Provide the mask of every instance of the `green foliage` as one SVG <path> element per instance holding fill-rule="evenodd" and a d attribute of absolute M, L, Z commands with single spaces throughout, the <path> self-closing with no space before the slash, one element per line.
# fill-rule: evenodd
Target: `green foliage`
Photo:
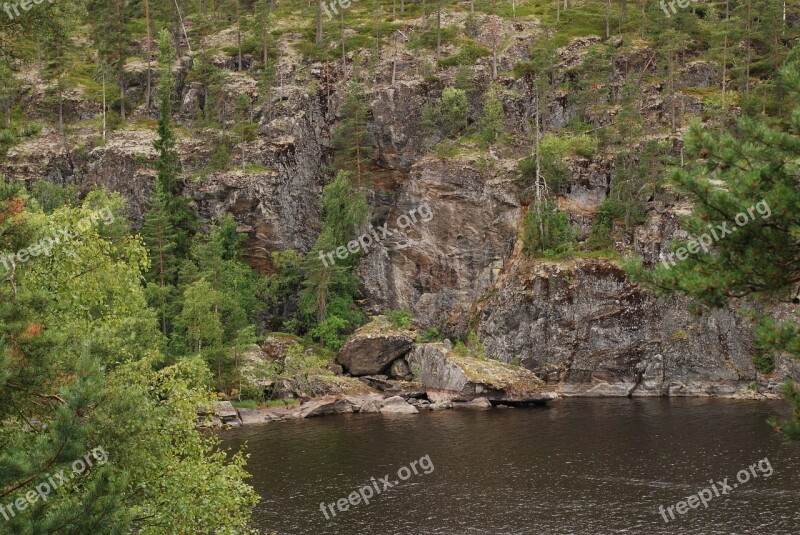
<path fill-rule="evenodd" d="M 79 194 L 78 187 L 75 185 L 62 186 L 40 179 L 31 186 L 31 195 L 45 213 L 51 213 L 58 208 L 65 206 L 77 207 Z"/>
<path fill-rule="evenodd" d="M 91 192 L 80 206 L 61 205 L 44 214 L 18 185 L 0 182 L 0 254 L 16 251 L 48 235 L 51 228 L 81 229 L 75 237 L 54 247 L 50 256 L 32 257 L 0 280 L 0 422 L 0 485 L 9 504 L 21 499 L 60 471 L 72 474 L 74 463 L 90 453 L 95 463 L 48 496 L 14 515 L 3 526 L 17 534 L 116 533 L 136 532 L 157 535 L 191 532 L 199 525 L 215 533 L 245 533 L 257 495 L 246 483 L 245 456 L 222 451 L 215 436 L 197 432 L 196 407 L 211 402 L 206 365 L 192 358 L 164 368 L 158 351 L 161 341 L 154 312 L 147 308 L 140 281 L 149 264 L 142 242 L 129 234 L 122 214 L 122 198 L 99 191 Z M 119 215 L 111 223 L 83 228 L 80 222 L 102 208 Z M 206 499 L 226 507 L 226 516 L 207 506 Z"/>
<path fill-rule="evenodd" d="M 423 30 L 412 34 L 409 46 L 413 49 L 424 48 L 435 50 L 437 45 L 437 33 L 435 24 Z M 454 41 L 458 34 L 458 29 L 454 27 L 441 27 L 441 44 L 444 46 Z"/>
<path fill-rule="evenodd" d="M 338 149 L 337 167 L 342 170 L 355 168 L 357 184 L 362 184 L 364 175 L 364 162 L 366 158 L 365 139 L 368 135 L 367 124 L 368 110 L 363 85 L 352 80 L 348 85 L 339 112 L 341 119 L 339 126 L 335 129 L 332 139 L 333 146 Z"/>
<path fill-rule="evenodd" d="M 352 173 L 340 170 L 333 181 L 323 191 L 324 220 L 322 231 L 314 246 L 306 259 L 305 268 L 306 277 L 300 297 L 300 320 L 309 335 L 329 349 L 338 349 L 344 341 L 344 333 L 362 324 L 365 316 L 355 305 L 355 297 L 358 291 L 358 281 L 352 271 L 358 259 L 358 253 L 351 254 L 344 259 L 326 255 L 335 251 L 353 240 L 357 230 L 365 221 L 369 211 L 365 196 L 352 182 Z"/>
<path fill-rule="evenodd" d="M 736 229 L 711 242 L 709 249 L 678 257 L 674 265 L 663 264 L 651 272 L 637 262 L 627 266 L 632 275 L 658 291 L 683 291 L 712 306 L 723 306 L 730 298 L 751 295 L 787 299 L 793 296 L 800 265 L 797 252 L 800 204 L 794 163 L 800 154 L 800 61 L 792 60 L 781 70 L 782 82 L 787 92 L 787 111 L 775 125 L 764 119 L 740 118 L 736 133 L 724 132 L 716 137 L 694 122 L 685 140 L 687 156 L 694 161 L 690 166 L 673 170 L 670 178 L 675 187 L 693 201 L 693 213 L 682 222 L 684 227 L 693 238 L 708 235 L 712 229 L 722 234 L 721 226 Z M 763 369 L 770 352 L 785 352 L 796 357 L 800 356 L 800 330 L 796 318 L 779 323 L 769 320 L 762 321 L 757 332 L 761 353 L 760 364 Z M 790 436 L 792 427 L 781 426 Z M 789 399 L 794 403 L 798 400 L 790 392 Z"/>
<path fill-rule="evenodd" d="M 445 135 L 450 136 L 456 136 L 466 130 L 469 111 L 467 96 L 465 91 L 448 86 L 444 88 L 438 107 L 438 118 L 440 126 Z"/>
<path fill-rule="evenodd" d="M 427 343 L 442 340 L 442 334 L 440 329 L 436 327 L 432 327 L 428 329 L 418 337 L 420 343 Z"/>
<path fill-rule="evenodd" d="M 538 207 L 535 203 L 524 216 L 522 226 L 522 237 L 524 244 L 524 250 L 529 256 L 546 258 L 561 255 L 569 252 L 574 238 L 573 233 L 567 221 L 565 213 L 558 210 L 554 202 L 549 200 L 544 200 Z"/>
<path fill-rule="evenodd" d="M 480 133 L 484 142 L 491 143 L 497 140 L 504 132 L 504 122 L 505 116 L 503 110 L 503 103 L 499 95 L 499 89 L 494 83 L 489 89 L 486 95 L 484 104 L 483 113 L 480 123 Z"/>
<path fill-rule="evenodd" d="M 475 331 L 470 331 L 465 340 L 458 340 L 454 346 L 454 352 L 459 356 L 484 360 L 488 359 L 485 352 L 485 346 L 480 341 L 479 337 Z"/>
<path fill-rule="evenodd" d="M 397 328 L 403 329 L 407 329 L 411 327 L 411 315 L 409 311 L 404 309 L 405 310 L 394 310 L 389 313 L 389 318 L 393 326 Z"/>
<path fill-rule="evenodd" d="M 473 40 L 469 39 L 464 42 L 457 54 L 440 60 L 438 63 L 440 67 L 461 66 L 473 66 L 480 59 L 491 55 L 491 51 L 483 46 L 477 45 Z"/>

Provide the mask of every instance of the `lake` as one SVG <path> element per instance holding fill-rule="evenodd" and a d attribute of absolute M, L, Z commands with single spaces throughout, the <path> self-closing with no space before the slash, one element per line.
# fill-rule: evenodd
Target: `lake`
<path fill-rule="evenodd" d="M 260 425 L 222 432 L 224 444 L 235 449 L 246 443 L 251 457 L 248 467 L 254 477 L 250 481 L 262 497 L 254 516 L 255 526 L 285 535 L 330 534 L 589 534 L 614 533 L 645 534 L 675 533 L 698 534 L 800 534 L 800 447 L 787 445 L 764 423 L 770 414 L 786 409 L 783 403 L 724 400 L 699 398 L 615 399 L 559 399 L 547 407 L 426 412 L 416 416 L 356 414 Z M 675 505 L 695 494 L 692 504 Z M 350 503 L 345 499 L 360 488 Z"/>

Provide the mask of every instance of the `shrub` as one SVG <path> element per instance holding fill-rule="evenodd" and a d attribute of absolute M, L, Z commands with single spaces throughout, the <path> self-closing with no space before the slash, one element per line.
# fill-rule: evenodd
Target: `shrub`
<path fill-rule="evenodd" d="M 553 257 L 565 254 L 571 250 L 572 242 L 574 238 L 572 230 L 567 221 L 566 214 L 558 210 L 554 202 L 549 200 L 543 200 L 538 210 L 535 206 L 531 207 L 524 217 L 522 226 L 523 233 L 524 251 L 531 256 Z"/>
<path fill-rule="evenodd" d="M 406 329 L 410 328 L 411 324 L 411 316 L 408 310 L 398 310 L 396 311 L 391 311 L 389 314 L 389 318 L 391 322 L 394 327 L 402 329 Z"/>
<path fill-rule="evenodd" d="M 435 327 L 433 327 L 426 330 L 419 338 L 419 342 L 426 343 L 436 341 L 441 341 L 442 335 L 440 329 Z"/>
<path fill-rule="evenodd" d="M 491 51 L 486 48 L 476 44 L 470 40 L 465 42 L 458 53 L 439 61 L 439 65 L 443 67 L 453 66 L 474 65 L 481 58 L 491 55 Z"/>
<path fill-rule="evenodd" d="M 439 109 L 439 113 L 440 123 L 445 134 L 451 136 L 456 136 L 465 130 L 467 126 L 468 114 L 468 103 L 466 91 L 452 87 L 446 87 L 442 94 Z"/>
<path fill-rule="evenodd" d="M 481 121 L 481 137 L 486 143 L 490 143 L 494 141 L 503 133 L 504 127 L 504 117 L 503 104 L 499 96 L 498 88 L 493 84 L 487 93 L 484 105 L 483 114 Z"/>

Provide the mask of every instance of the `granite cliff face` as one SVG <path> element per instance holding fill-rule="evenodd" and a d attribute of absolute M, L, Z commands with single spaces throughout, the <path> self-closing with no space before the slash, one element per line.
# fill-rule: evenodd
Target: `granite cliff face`
<path fill-rule="evenodd" d="M 370 195 L 371 225 L 394 227 L 398 217 L 427 202 L 434 216 L 375 246 L 362 259 L 357 269 L 365 309 L 372 313 L 409 308 L 419 328 L 438 326 L 451 338 L 475 329 L 490 355 L 507 363 L 515 360 L 567 395 L 661 395 L 734 394 L 754 382 L 769 391 L 791 371 L 783 364 L 772 378 L 761 377 L 752 366 L 752 327 L 732 309 L 689 311 L 690 301 L 680 296 L 660 300 L 629 281 L 614 260 L 585 258 L 558 262 L 528 260 L 521 252 L 519 229 L 526 207 L 520 201 L 516 170 L 519 160 L 529 155 L 534 94 L 530 79 L 510 73 L 517 62 L 528 59 L 528 50 L 542 32 L 535 23 L 499 23 L 503 46 L 499 57 L 500 84 L 509 143 L 486 150 L 465 143 L 453 154 L 439 157 L 433 149 L 440 139 L 422 132 L 422 107 L 439 99 L 445 86 L 456 84 L 457 67 L 443 68 L 435 78 L 420 71 L 432 54 L 410 49 L 399 35 L 397 52 L 384 48 L 367 90 L 370 112 L 367 144 L 373 187 Z M 206 106 L 201 88 L 186 79 L 193 60 L 188 55 L 175 64 L 179 90 L 176 120 L 180 125 L 178 149 L 184 169 L 183 191 L 204 221 L 231 213 L 247 236 L 248 260 L 263 273 L 272 270 L 270 253 L 287 249 L 308 252 L 319 232 L 321 191 L 329 174 L 331 130 L 338 124 L 344 75 L 340 62 L 307 66 L 289 44 L 298 36 L 288 31 L 276 46 L 282 52 L 277 74 L 280 84 L 253 114 L 258 123 L 256 139 L 239 143 L 231 151 L 232 166 L 228 170 L 205 172 L 213 152 L 204 129 L 192 127 L 199 109 Z M 122 194 L 128 201 L 128 216 L 137 223 L 147 206 L 155 174 L 152 130 L 131 127 L 110 133 L 107 143 L 94 146 L 97 130 L 75 125 L 65 146 L 53 130 L 11 149 L 0 170 L 11 178 L 78 184 L 85 190 L 98 183 Z M 579 238 L 584 240 L 617 175 L 611 158 L 599 156 L 568 158 L 569 178 L 553 192 Z M 651 263 L 659 261 L 666 244 L 679 233 L 678 216 L 689 208 L 679 198 L 650 198 L 645 223 L 631 230 L 614 229 L 614 248 L 620 253 L 638 253 Z M 605 99 L 620 98 L 622 85 L 646 74 L 659 75 L 648 48 L 619 42 L 627 51 L 614 65 Z M 223 56 L 214 61 L 228 70 L 224 99 L 230 106 L 243 94 L 254 103 L 259 95 L 258 73 L 233 72 L 235 62 Z M 562 81 L 574 80 L 573 69 L 598 39 L 581 37 L 560 50 L 555 78 Z M 663 84 L 645 81 L 642 116 L 655 124 L 670 124 Z M 491 57 L 479 59 L 470 74 L 470 121 L 477 120 L 490 79 Z M 542 110 L 546 126 L 562 126 L 581 112 L 571 93 L 560 91 Z M 718 79 L 707 63 L 687 61 L 679 75 L 685 86 L 706 87 Z M 23 89 L 33 111 L 43 97 L 39 80 L 31 73 Z M 683 91 L 676 97 L 684 114 L 703 112 L 703 101 Z M 70 98 L 73 119 L 96 116 L 99 110 L 82 105 L 79 89 Z M 130 65 L 129 91 L 134 98 L 144 82 L 138 65 Z M 470 31 L 486 46 L 491 18 L 485 17 Z M 133 114 L 138 122 L 152 121 L 153 111 L 141 107 Z M 681 152 L 680 133 L 663 137 L 672 140 L 675 157 Z M 614 105 L 599 120 L 603 124 L 614 122 Z M 466 21 L 453 19 L 447 24 L 464 25 Z"/>

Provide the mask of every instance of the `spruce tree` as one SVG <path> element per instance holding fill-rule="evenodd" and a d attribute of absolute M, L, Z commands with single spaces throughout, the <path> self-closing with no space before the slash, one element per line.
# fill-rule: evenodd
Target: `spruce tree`
<path fill-rule="evenodd" d="M 158 313 L 163 335 L 168 336 L 171 330 L 171 320 L 175 314 L 173 305 L 178 264 L 179 259 L 175 256 L 176 242 L 176 232 L 172 225 L 168 195 L 164 192 L 161 181 L 156 181 L 149 209 L 145 216 L 142 226 L 141 233 L 148 250 L 151 266 L 147 274 L 147 284 L 146 291 L 148 302 Z"/>
<path fill-rule="evenodd" d="M 369 209 L 364 195 L 353 182 L 351 172 L 339 171 L 336 177 L 325 189 L 323 195 L 324 222 L 322 231 L 306 260 L 306 277 L 300 299 L 300 320 L 310 335 L 331 349 L 336 349 L 344 342 L 343 333 L 356 327 L 363 321 L 363 315 L 354 304 L 358 290 L 358 278 L 352 273 L 359 257 L 359 253 L 349 254 L 343 259 L 335 255 L 336 251 L 356 238 L 356 232 L 365 222 Z"/>
<path fill-rule="evenodd" d="M 157 180 L 166 199 L 166 206 L 171 219 L 170 223 L 174 232 L 175 252 L 182 259 L 188 254 L 189 240 L 196 228 L 196 216 L 188 205 L 189 201 L 181 196 L 178 178 L 181 171 L 181 164 L 175 149 L 176 141 L 171 125 L 172 97 L 175 82 L 172 68 L 175 56 L 170 34 L 165 30 L 161 30 L 158 40 L 160 71 L 158 93 L 160 114 L 157 130 L 157 139 L 152 143 L 159 154 L 156 162 Z"/>

